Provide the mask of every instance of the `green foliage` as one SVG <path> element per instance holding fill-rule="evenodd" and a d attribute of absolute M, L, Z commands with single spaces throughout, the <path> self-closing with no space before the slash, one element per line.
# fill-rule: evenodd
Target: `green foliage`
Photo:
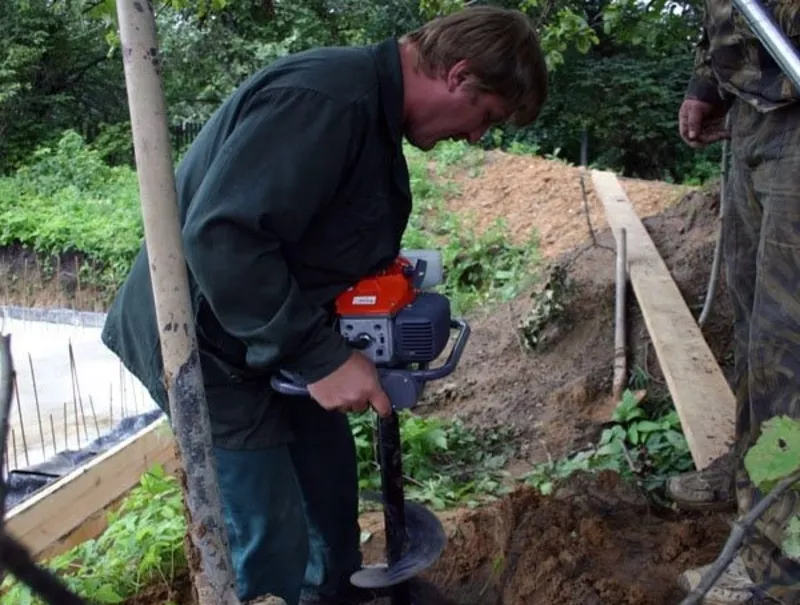
<path fill-rule="evenodd" d="M 101 286 L 116 287 L 124 276 L 138 249 L 143 236 L 139 206 L 138 185 L 135 173 L 126 167 L 113 167 L 103 162 L 98 151 L 86 147 L 78 133 L 67 131 L 54 148 L 42 147 L 36 151 L 32 163 L 21 168 L 12 176 L 0 179 L 0 245 L 19 244 L 34 250 L 44 258 L 69 253 L 78 253 L 96 266 L 96 272 L 88 277 Z"/>
<path fill-rule="evenodd" d="M 785 416 L 771 418 L 762 424 L 762 433 L 756 443 L 745 455 L 745 462 L 746 468 L 754 484 L 761 489 L 769 491 L 781 480 L 800 469 L 800 422 Z"/>
<path fill-rule="evenodd" d="M 36 147 L 53 143 L 65 129 L 71 128 L 83 132 L 94 129 L 97 123 L 119 121 L 127 118 L 123 72 L 120 64 L 108 60 L 108 47 L 104 38 L 104 23 L 88 15 L 87 10 L 95 3 L 91 0 L 77 0 L 70 2 L 62 0 L 4 0 L 0 5 L 0 37 L 4 42 L 0 52 L 0 175 L 20 166 Z"/>
<path fill-rule="evenodd" d="M 174 477 L 166 475 L 159 465 L 141 477 L 140 485 L 134 488 L 118 510 L 108 515 L 108 528 L 100 537 L 85 542 L 46 562 L 47 567 L 59 574 L 70 589 L 99 605 L 119 603 L 135 594 L 144 587 L 156 583 L 170 584 L 186 567 L 183 539 L 186 529 L 182 493 Z M 470 431 L 457 421 L 418 417 L 403 411 L 401 421 L 407 497 L 438 509 L 459 505 L 472 506 L 503 494 L 509 489 L 502 468 L 514 447 L 509 432 L 503 429 L 479 432 Z M 362 490 L 380 490 L 380 482 L 374 449 L 373 432 L 374 414 L 349 415 L 357 450 L 359 485 Z M 0 589 L 1 601 L 23 605 L 44 605 L 39 599 L 35 599 L 27 588 L 12 578 L 6 578 Z"/>
<path fill-rule="evenodd" d="M 662 498 L 661 492 L 668 477 L 693 469 L 693 461 L 675 409 L 661 414 L 646 410 L 632 391 L 626 390 L 612 416 L 613 424 L 602 431 L 598 442 L 594 447 L 567 458 L 540 464 L 526 476 L 525 480 L 545 494 L 549 494 L 557 482 L 578 471 L 591 471 L 611 470 L 628 480 L 636 481 L 657 502 Z"/>
<path fill-rule="evenodd" d="M 484 431 L 469 431 L 461 421 L 418 417 L 405 410 L 400 415 L 404 473 L 406 477 L 406 494 L 409 498 L 426 504 L 438 510 L 458 505 L 472 506 L 505 493 L 509 488 L 503 468 L 514 448 L 510 432 L 501 428 Z M 349 416 L 356 443 L 360 489 L 376 491 L 380 489 L 380 477 L 375 454 L 376 442 L 373 415 Z"/>
<path fill-rule="evenodd" d="M 159 465 L 141 477 L 141 483 L 134 488 L 118 510 L 108 514 L 108 528 L 98 538 L 86 541 L 47 562 L 47 566 L 59 575 L 70 589 L 98 604 L 119 603 L 154 582 L 169 585 L 186 565 L 183 543 L 183 537 L 186 529 L 181 492 L 174 478 L 165 474 Z M 9 576 L 0 587 L 3 592 L 3 601 L 20 605 L 41 605 L 42 601 L 34 597 L 24 585 Z"/>
<path fill-rule="evenodd" d="M 763 423 L 762 432 L 755 444 L 746 452 L 744 460 L 745 467 L 754 485 L 766 494 L 772 491 L 780 481 L 800 472 L 800 421 L 786 416 L 772 417 Z M 800 515 L 790 519 L 784 535 L 782 549 L 789 556 L 800 562 Z M 796 483 L 791 489 L 800 490 L 800 484 Z"/>

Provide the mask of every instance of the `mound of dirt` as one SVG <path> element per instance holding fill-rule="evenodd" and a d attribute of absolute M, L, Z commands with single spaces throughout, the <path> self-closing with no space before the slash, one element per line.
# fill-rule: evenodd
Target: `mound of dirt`
<path fill-rule="evenodd" d="M 503 501 L 472 511 L 457 511 L 441 516 L 449 541 L 442 558 L 424 576 L 447 598 L 460 605 L 674 605 L 684 596 L 676 583 L 677 576 L 687 568 L 711 562 L 715 559 L 729 531 L 724 519 L 717 515 L 680 516 L 650 511 L 643 497 L 614 474 L 605 473 L 595 476 L 575 475 L 552 496 L 546 499 L 531 489 L 519 489 Z M 383 518 L 374 513 L 362 519 L 362 529 L 374 533 L 363 549 L 368 563 L 384 561 Z"/>
<path fill-rule="evenodd" d="M 447 384 L 431 386 L 422 413 L 461 418 L 469 426 L 512 426 L 520 436 L 522 467 L 583 448 L 596 437 L 602 421 L 607 420 L 611 387 L 614 334 L 615 242 L 607 226 L 596 233 L 597 246 L 589 238 L 582 207 L 577 169 L 546 160 L 495 155 L 480 178 L 459 181 L 465 195 L 449 203 L 486 207 L 481 219 L 488 226 L 493 216 L 506 216 L 520 235 L 528 225 L 551 227 L 563 235 L 549 248 L 551 265 L 565 268 L 570 285 L 562 319 L 548 329 L 549 342 L 534 351 L 525 350 L 517 328 L 534 306 L 531 293 L 471 317 L 472 335 L 459 367 Z M 691 191 L 676 200 L 680 189 L 660 183 L 624 180 L 622 184 L 641 217 L 652 211 L 658 213 L 642 220 L 689 306 L 699 315 L 706 294 L 718 229 L 718 191 Z M 663 378 L 633 292 L 629 292 L 627 309 L 630 357 L 627 368 L 641 367 L 657 382 Z M 703 330 L 717 359 L 725 368 L 732 335 L 732 311 L 721 280 L 712 313 Z M 587 194 L 599 215 L 592 218 L 594 226 L 606 225 L 588 177 Z M 567 250 L 556 254 L 569 240 L 575 243 Z"/>
<path fill-rule="evenodd" d="M 596 231 L 607 227 L 602 205 L 595 195 L 589 172 L 581 185 L 581 169 L 562 162 L 531 156 L 517 156 L 494 150 L 486 153 L 479 172 L 469 171 L 458 171 L 454 174 L 460 194 L 447 199 L 449 209 L 469 217 L 471 225 L 481 232 L 499 217 L 506 221 L 512 241 L 521 243 L 537 232 L 542 254 L 547 257 L 557 256 L 581 244 L 589 235 L 584 208 L 584 188 L 590 222 Z M 621 178 L 621 182 L 640 217 L 646 217 L 660 212 L 678 202 L 692 188 L 655 181 Z"/>

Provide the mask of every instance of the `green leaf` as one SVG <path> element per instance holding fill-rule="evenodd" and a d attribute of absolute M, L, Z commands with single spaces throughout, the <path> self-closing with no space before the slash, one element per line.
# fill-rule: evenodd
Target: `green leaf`
<path fill-rule="evenodd" d="M 800 562 L 800 516 L 795 516 L 790 519 L 785 532 L 784 540 L 782 546 L 783 552 L 789 557 L 793 559 L 797 562 Z"/>
<path fill-rule="evenodd" d="M 662 430 L 662 424 L 660 423 L 648 420 L 638 421 L 635 425 L 638 432 L 643 433 L 647 433 Z"/>
<path fill-rule="evenodd" d="M 110 584 L 102 584 L 96 588 L 92 596 L 96 600 L 101 602 L 110 604 L 115 603 L 120 603 L 125 600 Z"/>
<path fill-rule="evenodd" d="M 786 416 L 772 418 L 763 423 L 762 432 L 756 443 L 746 454 L 744 460 L 746 469 L 755 485 L 761 489 L 768 491 L 772 489 L 776 483 L 800 469 L 800 421 L 792 419 Z"/>

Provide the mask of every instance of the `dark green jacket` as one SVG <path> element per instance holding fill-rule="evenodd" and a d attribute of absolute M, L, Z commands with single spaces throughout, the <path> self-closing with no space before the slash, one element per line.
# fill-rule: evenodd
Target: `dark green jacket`
<path fill-rule="evenodd" d="M 281 442 L 290 436 L 279 409 L 285 404 L 268 386 L 268 378 L 281 367 L 314 382 L 337 368 L 350 352 L 344 340 L 331 328 L 330 309 L 335 296 L 362 277 L 389 263 L 398 253 L 411 208 L 409 175 L 402 149 L 402 115 L 403 87 L 397 42 L 392 40 L 364 48 L 322 48 L 280 59 L 251 77 L 223 104 L 204 127 L 178 169 L 176 179 L 183 238 L 212 427 L 217 443 L 235 448 Z M 109 312 L 101 339 L 147 387 L 162 409 L 168 408 L 146 251 L 143 247 Z"/>
<path fill-rule="evenodd" d="M 762 111 L 773 110 L 796 102 L 800 96 L 788 78 L 761 43 L 744 17 L 733 5 L 731 0 L 706 0 L 702 37 L 697 48 L 694 73 L 688 87 L 688 94 L 710 103 L 731 103 L 737 96 Z M 778 26 L 796 48 L 800 48 L 800 3 L 775 0 L 767 0 L 761 3 L 773 17 Z"/>

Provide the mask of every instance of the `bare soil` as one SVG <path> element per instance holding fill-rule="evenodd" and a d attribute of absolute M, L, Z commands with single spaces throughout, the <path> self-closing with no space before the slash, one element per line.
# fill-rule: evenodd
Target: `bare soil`
<path fill-rule="evenodd" d="M 602 205 L 595 195 L 589 173 L 581 180 L 581 169 L 562 162 L 536 157 L 511 155 L 495 150 L 486 153 L 479 171 L 465 170 L 455 171 L 460 195 L 451 198 L 448 205 L 450 209 L 471 217 L 470 224 L 481 232 L 499 217 L 505 221 L 512 240 L 517 243 L 525 241 L 532 235 L 537 235 L 542 253 L 549 258 L 568 251 L 584 242 L 588 236 L 585 207 L 588 206 L 590 222 L 597 231 L 607 227 Z M 640 218 L 653 215 L 678 202 L 692 188 L 655 181 L 621 178 L 621 182 Z"/>
<path fill-rule="evenodd" d="M 478 176 L 459 175 L 462 195 L 449 200 L 450 207 L 472 214 L 478 229 L 486 228 L 495 218 L 504 217 L 518 243 L 537 230 L 545 262 L 564 267 L 571 284 L 564 319 L 549 329 L 546 347 L 531 353 L 522 347 L 516 326 L 531 311 L 531 293 L 470 317 L 472 336 L 459 369 L 446 383 L 432 386 L 419 413 L 462 418 L 469 427 L 513 427 L 520 447 L 512 470 L 521 472 L 548 456 L 561 457 L 592 442 L 610 413 L 607 397 L 611 388 L 613 344 L 614 243 L 587 173 L 584 185 L 596 244 L 588 229 L 579 169 L 557 162 L 491 152 Z M 650 508 L 638 492 L 608 473 L 595 477 L 573 476 L 550 498 L 522 488 L 501 501 L 473 510 L 448 511 L 441 515 L 450 540 L 444 556 L 427 576 L 458 605 L 595 605 L 672 605 L 681 599 L 674 580 L 687 567 L 712 562 L 729 531 L 723 518 L 713 515 L 682 515 Z M 622 183 L 692 310 L 699 314 L 707 288 L 717 230 L 717 191 L 694 191 L 666 184 L 623 179 Z M 630 368 L 638 367 L 650 374 L 656 386 L 663 378 L 632 292 L 628 298 Z M 731 310 L 722 278 L 713 310 L 704 332 L 717 359 L 727 370 L 731 340 Z M 155 586 L 127 604 L 188 603 L 188 583 L 184 577 L 171 588 Z M 374 533 L 363 549 L 368 560 L 382 559 L 382 516 L 372 512 L 361 519 L 363 528 Z M 45 304 L 64 297 L 62 286 L 53 291 L 25 292 L 30 304 Z M 22 252 L 10 250 L 0 260 L 0 269 L 9 284 L 9 266 L 21 264 Z M 78 307 L 96 309 L 101 304 L 88 293 Z M 76 277 L 67 278 L 67 288 L 80 292 Z M 7 289 L 5 303 L 21 304 Z"/>
<path fill-rule="evenodd" d="M 414 605 L 638 605 L 676 605 L 684 595 L 675 581 L 682 570 L 714 561 L 729 532 L 728 525 L 721 514 L 678 514 L 649 506 L 645 496 L 610 472 L 597 475 L 576 474 L 550 497 L 543 497 L 531 488 L 521 488 L 500 501 L 472 510 L 451 510 L 440 515 L 448 541 L 441 559 L 420 577 L 431 583 L 446 600 L 426 601 Z M 179 605 L 191 604 L 191 589 L 186 574 L 171 586 L 156 585 L 127 601 L 125 605 L 154 605 L 169 601 Z M 382 513 L 363 514 L 360 528 L 371 535 L 362 548 L 366 564 L 384 562 L 384 537 Z M 385 598 L 374 605 L 390 605 Z"/>
<path fill-rule="evenodd" d="M 551 497 L 542 497 L 533 489 L 521 489 L 499 502 L 473 511 L 454 511 L 441 516 L 449 541 L 441 560 L 423 575 L 448 599 L 459 605 L 674 605 L 684 596 L 675 580 L 684 569 L 713 561 L 729 530 L 723 519 L 714 515 L 677 516 L 669 512 L 650 510 L 644 497 L 611 472 L 595 476 L 576 475 Z M 369 563 L 383 561 L 383 524 L 381 515 L 373 514 L 362 519 L 362 529 L 375 532 L 363 549 Z"/>
<path fill-rule="evenodd" d="M 39 308 L 70 308 L 84 311 L 104 312 L 113 297 L 112 288 L 98 283 L 90 277 L 97 274 L 97 270 L 80 254 L 70 253 L 51 258 L 41 258 L 31 250 L 18 246 L 0 247 L 0 280 L 3 284 L 2 300 L 0 304 Z"/>
<path fill-rule="evenodd" d="M 532 292 L 470 317 L 472 334 L 459 368 L 444 385 L 432 385 L 421 412 L 460 418 L 469 426 L 511 426 L 521 438 L 517 469 L 521 472 L 550 456 L 556 458 L 582 448 L 596 437 L 614 404 L 610 401 L 614 336 L 615 244 L 588 174 L 585 181 L 595 240 L 590 236 L 583 209 L 579 169 L 533 157 L 495 156 L 478 178 L 461 180 L 464 196 L 450 200 L 451 206 L 479 209 L 476 220 L 487 227 L 496 216 L 507 217 L 521 240 L 529 236 L 528 227 L 560 234 L 559 239 L 542 248 L 547 265 L 565 267 L 572 288 L 564 301 L 567 310 L 562 320 L 548 328 L 549 343 L 534 352 L 525 351 L 517 327 L 533 307 Z M 620 180 L 690 308 L 699 317 L 708 286 L 718 226 L 718 190 L 699 191 L 658 182 Z M 666 391 L 659 365 L 632 290 L 627 297 L 629 369 L 638 368 L 651 376 L 651 392 Z M 720 280 L 714 305 L 703 331 L 719 363 L 728 371 L 731 364 L 732 310 L 725 291 L 724 275 Z M 553 191 L 541 182 L 559 183 Z"/>

